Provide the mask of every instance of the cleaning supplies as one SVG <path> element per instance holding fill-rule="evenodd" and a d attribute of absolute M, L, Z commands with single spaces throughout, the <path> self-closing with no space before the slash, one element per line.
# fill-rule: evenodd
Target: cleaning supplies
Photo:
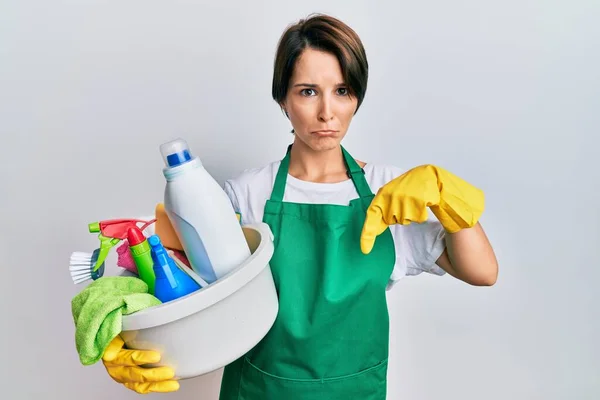
<path fill-rule="evenodd" d="M 88 224 L 88 231 L 91 233 L 99 233 L 98 237 L 101 243 L 100 250 L 95 270 L 104 262 L 111 248 L 126 238 L 127 230 L 131 227 L 135 227 L 139 223 L 145 224 L 139 229 L 143 230 L 148 226 L 155 222 L 156 220 L 146 221 L 135 219 L 113 219 L 115 220 L 110 220 L 95 222 Z"/>
<path fill-rule="evenodd" d="M 155 276 L 153 269 L 154 262 L 153 261 L 151 252 L 151 248 L 142 231 L 136 226 L 128 227 L 127 235 L 127 239 L 132 257 L 135 263 L 138 273 L 139 278 L 143 280 L 148 285 L 150 294 L 154 294 Z"/>
<path fill-rule="evenodd" d="M 180 240 L 178 236 L 171 223 L 167 214 L 163 203 L 157 203 L 155 210 L 155 217 L 156 221 L 154 226 L 155 230 L 154 233 L 159 236 L 164 247 L 177 250 L 184 250 Z"/>
<path fill-rule="evenodd" d="M 148 226 L 155 222 L 154 220 L 148 221 L 137 219 L 114 219 L 97 222 L 88 223 L 88 229 L 90 233 L 94 233 L 101 232 L 104 236 L 108 237 L 117 238 L 123 238 L 126 236 L 127 230 L 133 223 L 136 227 L 138 223 L 142 223 L 144 225 L 140 228 L 143 230 Z"/>
<path fill-rule="evenodd" d="M 186 257 L 182 257 L 181 252 L 174 250 L 168 250 L 167 252 L 168 254 L 174 262 L 177 267 L 185 273 L 187 274 L 202 287 L 208 286 L 208 283 L 203 280 L 200 276 L 193 271 L 189 265 L 189 261 L 188 263 L 182 260 Z"/>
<path fill-rule="evenodd" d="M 192 155 L 186 141 L 177 139 L 160 145 L 160 149 L 165 165 L 163 172 L 166 182 L 164 197 L 164 207 L 194 271 L 208 283 L 212 283 L 243 263 L 250 255 L 250 251 L 230 200 L 222 188 L 206 170 L 198 157 Z"/>
<path fill-rule="evenodd" d="M 152 256 L 154 263 L 155 284 L 154 295 L 163 302 L 167 302 L 181 297 L 200 289 L 200 285 L 193 280 L 190 276 L 177 267 L 175 263 L 168 254 L 157 235 L 153 235 L 147 238 L 152 250 Z"/>
<path fill-rule="evenodd" d="M 81 252 L 77 251 L 72 253 L 70 259 L 70 265 L 69 270 L 74 284 L 79 284 L 88 280 L 96 280 L 103 276 L 104 272 L 104 262 L 97 269 L 95 268 L 99 254 L 100 249 L 97 249 L 92 253 Z"/>
<path fill-rule="evenodd" d="M 125 269 L 139 277 L 139 275 L 135 263 L 132 257 L 131 252 L 129 248 L 129 244 L 127 240 L 124 240 L 122 244 L 118 247 L 117 247 L 116 251 L 118 255 L 116 264 L 120 267 Z"/>
<path fill-rule="evenodd" d="M 161 304 L 157 298 L 147 293 L 149 285 L 135 277 L 103 277 L 93 282 L 73 298 L 71 302 L 72 314 L 75 324 L 75 344 L 79 355 L 80 361 L 83 365 L 91 365 L 99 360 L 109 344 L 122 330 L 122 316 L 144 309 Z"/>

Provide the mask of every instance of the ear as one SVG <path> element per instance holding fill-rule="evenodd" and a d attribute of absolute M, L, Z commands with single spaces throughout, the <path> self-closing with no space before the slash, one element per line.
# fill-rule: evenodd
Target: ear
<path fill-rule="evenodd" d="M 289 120 L 289 114 L 288 114 L 285 102 L 283 102 L 279 104 L 282 111 L 286 116 Z"/>

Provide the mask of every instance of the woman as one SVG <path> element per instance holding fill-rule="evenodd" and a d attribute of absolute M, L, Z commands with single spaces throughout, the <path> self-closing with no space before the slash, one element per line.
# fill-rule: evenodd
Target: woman
<path fill-rule="evenodd" d="M 356 161 L 340 144 L 362 102 L 367 87 L 368 63 L 360 39 L 351 28 L 333 17 L 317 15 L 289 27 L 282 37 L 276 55 L 272 94 L 293 126 L 294 140 L 282 160 L 243 173 L 225 184 L 225 188 L 243 224 L 265 221 L 274 233 L 275 249 L 271 264 L 280 299 L 280 310 L 274 325 L 265 338 L 246 355 L 225 368 L 221 390 L 221 400 L 385 399 L 389 330 L 386 289 L 403 276 L 427 272 L 439 275 L 447 273 L 472 285 L 493 285 L 497 275 L 497 261 L 478 220 L 483 208 L 483 195 L 479 190 L 441 168 L 429 165 L 406 170 Z M 141 393 L 174 391 L 179 387 L 169 368 L 142 369 L 133 365 L 157 361 L 159 355 L 151 352 L 128 352 L 117 339 L 104 355 L 104 362 L 112 378 Z M 427 208 L 432 210 L 438 221 L 428 221 Z"/>

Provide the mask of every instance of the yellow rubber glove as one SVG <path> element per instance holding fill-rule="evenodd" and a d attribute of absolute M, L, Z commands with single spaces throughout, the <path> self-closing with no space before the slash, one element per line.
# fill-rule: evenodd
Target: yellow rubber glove
<path fill-rule="evenodd" d="M 171 368 L 166 367 L 144 368 L 143 364 L 155 363 L 160 360 L 160 354 L 154 351 L 128 350 L 123 348 L 124 343 L 121 337 L 117 336 L 109 345 L 104 353 L 102 360 L 108 373 L 114 380 L 128 388 L 138 393 L 143 394 L 154 392 L 161 392 L 163 393 L 177 391 L 179 388 L 179 381 L 173 380 L 174 372 Z"/>
<path fill-rule="evenodd" d="M 484 209 L 484 196 L 483 192 L 460 178 L 441 168 L 433 165 L 421 165 L 410 170 L 381 187 L 368 209 L 360 240 L 361 250 L 364 254 L 368 254 L 372 250 L 376 237 L 386 230 L 389 225 L 396 224 L 408 225 L 412 222 L 421 223 L 428 219 L 428 206 L 447 232 L 453 233 L 465 228 L 473 227 L 478 221 Z"/>

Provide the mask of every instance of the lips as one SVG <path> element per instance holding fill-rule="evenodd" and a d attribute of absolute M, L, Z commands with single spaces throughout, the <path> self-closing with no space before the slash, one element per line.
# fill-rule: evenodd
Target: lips
<path fill-rule="evenodd" d="M 313 131 L 314 134 L 323 135 L 333 135 L 337 133 L 339 131 L 331 130 L 320 130 L 316 131 Z"/>

